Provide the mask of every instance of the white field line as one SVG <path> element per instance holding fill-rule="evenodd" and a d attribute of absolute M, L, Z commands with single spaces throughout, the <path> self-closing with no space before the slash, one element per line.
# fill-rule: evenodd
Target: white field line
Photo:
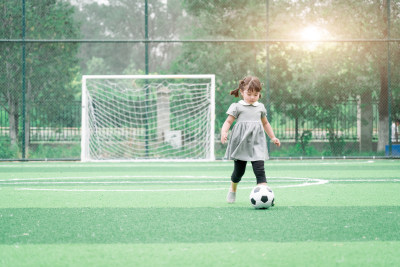
<path fill-rule="evenodd" d="M 142 184 L 163 183 L 167 184 L 178 183 L 216 183 L 230 181 L 229 177 L 205 176 L 173 176 L 137 175 L 139 176 L 131 175 L 126 175 L 122 176 L 116 176 L 74 177 L 57 177 L 35 178 L 19 178 L 0 180 L 0 185 L 21 184 L 114 184 Z M 169 181 L 163 180 L 141 181 L 89 181 L 91 180 L 104 179 L 106 178 L 116 179 L 119 178 L 164 178 L 162 179 L 171 178 L 200 179 L 221 179 L 219 180 L 185 180 Z M 326 179 L 330 182 L 399 182 L 400 179 L 395 178 L 393 179 Z M 292 177 L 279 177 L 267 176 L 267 180 L 271 179 L 275 182 L 279 182 L 283 183 L 288 182 L 310 180 L 319 180 L 316 178 Z M 47 180 L 74 180 L 77 179 L 90 180 L 88 181 L 55 181 L 47 182 Z M 244 177 L 241 182 L 251 182 L 252 177 Z"/>
<path fill-rule="evenodd" d="M 61 184 L 75 184 L 79 185 L 86 184 L 138 184 L 181 184 L 196 183 L 200 184 L 215 183 L 226 183 L 230 182 L 227 178 L 226 181 L 218 180 L 220 181 L 192 181 L 194 180 L 188 181 L 104 181 L 100 182 L 96 181 L 97 182 L 89 181 L 85 182 L 81 181 L 72 181 L 66 182 L 68 181 L 52 182 L 41 182 L 43 181 L 37 182 L 1 182 L 0 185 L 36 185 L 41 184 L 39 185 Z M 291 180 L 274 180 L 274 182 L 279 183 L 292 183 L 297 181 Z M 243 181 L 242 179 L 241 183 L 254 183 L 254 181 Z"/>
<path fill-rule="evenodd" d="M 49 188 L 15 188 L 15 190 L 20 191 L 40 191 L 73 192 L 162 192 L 185 191 L 214 191 L 225 190 L 228 188 L 224 187 L 222 188 L 185 188 L 171 189 L 173 188 L 165 189 L 71 189 Z M 298 180 L 303 180 L 304 182 L 300 184 L 283 185 L 279 186 L 278 184 L 275 188 L 304 187 L 305 186 L 320 185 L 325 184 L 329 182 L 328 180 L 319 179 L 301 178 L 295 178 Z M 254 187 L 240 187 L 244 189 L 250 189 Z M 207 181 L 202 182 L 207 184 Z"/>
<path fill-rule="evenodd" d="M 329 182 L 400 182 L 400 179 L 337 179 L 333 180 L 329 179 Z"/>
<path fill-rule="evenodd" d="M 309 186 L 320 185 L 325 184 L 330 182 L 328 180 L 318 179 L 310 179 L 310 180 L 305 182 L 301 184 L 290 185 L 286 185 L 276 186 L 277 188 L 281 188 L 298 187 L 302 187 Z M 309 181 L 312 181 L 316 183 L 309 183 Z"/>
<path fill-rule="evenodd" d="M 119 175 L 115 176 L 92 176 L 88 177 L 80 176 L 58 177 L 35 178 L 16 178 L 12 179 L 0 180 L 0 182 L 13 181 L 22 181 L 43 180 L 49 180 L 70 179 L 100 179 L 109 178 L 113 179 L 120 178 L 177 178 L 196 179 L 200 178 L 211 179 L 231 179 L 228 177 L 204 176 L 191 176 L 187 175 L 183 176 L 181 175 L 177 176 L 171 175 L 166 176 L 156 175 Z"/>
<path fill-rule="evenodd" d="M 46 191 L 67 192 L 162 192 L 183 191 L 209 191 L 224 190 L 228 189 L 225 187 L 223 188 L 215 188 L 203 189 L 197 188 L 175 189 L 55 189 L 33 188 L 17 188 L 14 190 L 21 191 Z"/>
<path fill-rule="evenodd" d="M 74 192 L 162 192 L 185 191 L 215 191 L 226 190 L 226 186 L 222 188 L 191 188 L 169 189 L 67 189 L 51 188 L 53 189 L 45 188 L 15 188 L 15 190 L 20 191 L 43 191 Z M 332 180 L 314 179 L 304 178 L 307 179 L 304 183 L 299 184 L 283 185 L 277 185 L 273 188 L 284 188 L 303 187 L 307 186 L 320 185 L 328 183 L 332 181 L 339 182 L 343 181 L 352 182 L 400 182 L 400 179 L 390 180 L 392 179 L 370 180 Z M 180 181 L 181 183 L 190 182 L 203 183 L 207 183 L 204 181 Z M 254 187 L 240 187 L 243 189 L 251 189 Z M 145 183 L 159 183 L 160 181 L 155 182 L 142 182 Z M 250 183 L 254 183 L 250 181 L 242 181 L 241 183 L 245 182 Z M 171 184 L 177 182 L 175 181 L 171 181 Z M 220 182 L 219 180 L 214 182 Z M 111 182 L 114 184 L 116 182 Z M 167 181 L 163 183 L 168 183 Z"/>
<path fill-rule="evenodd" d="M 200 178 L 209 179 L 220 179 L 224 181 L 230 181 L 230 177 L 208 176 L 178 176 L 170 175 L 166 176 L 148 175 L 124 175 L 122 176 L 106 176 L 76 177 L 72 176 L 66 177 L 57 177 L 35 178 L 17 178 L 0 180 L 0 183 L 6 182 L 17 181 L 30 181 L 53 180 L 60 180 L 64 179 L 68 180 L 73 179 L 100 179 L 109 178 L 113 179 L 120 178 L 164 178 L 162 179 L 169 178 L 174 178 L 197 179 L 202 179 Z M 267 179 L 293 179 L 293 180 L 297 179 L 299 180 L 310 179 L 312 178 L 289 177 L 267 177 Z M 251 177 L 243 177 L 243 179 L 251 179 Z"/>
<path fill-rule="evenodd" d="M 80 184 L 78 185 L 87 184 L 112 184 L 116 185 L 131 184 L 184 184 L 189 183 L 196 184 L 219 183 L 227 183 L 230 181 L 225 177 L 221 178 L 221 180 L 200 180 L 170 181 L 87 181 L 45 181 L 52 179 L 86 179 L 90 178 L 94 179 L 105 178 L 168 178 L 172 176 L 103 176 L 101 177 L 68 177 L 46 178 L 22 179 L 0 180 L 0 184 L 7 185 L 26 185 L 33 184 L 38 185 L 61 184 Z M 213 191 L 226 190 L 226 186 L 222 188 L 178 188 L 156 189 L 73 189 L 51 188 L 14 188 L 18 191 L 42 191 L 75 192 L 163 192 L 186 191 Z M 341 179 L 329 180 L 309 178 L 291 177 L 266 177 L 278 183 L 286 183 L 301 182 L 303 183 L 284 185 L 277 185 L 273 188 L 284 188 L 301 187 L 325 184 L 331 182 L 400 182 L 400 179 Z M 173 178 L 211 178 L 215 179 L 221 177 L 199 176 L 176 176 Z M 250 181 L 242 180 L 242 183 L 254 183 L 254 181 Z M 250 189 L 254 187 L 240 187 L 243 189 Z"/>
<path fill-rule="evenodd" d="M 23 165 L 17 162 L 9 164 L 11 163 L 4 164 L 0 163 L 0 168 L 24 168 L 22 169 L 31 168 L 48 168 L 65 167 L 67 168 L 71 167 L 84 168 L 100 168 L 98 167 L 107 168 L 120 168 L 151 167 L 187 167 L 233 167 L 233 163 L 226 162 L 212 163 L 205 164 L 200 162 L 198 163 L 189 163 L 181 162 L 161 163 L 157 162 L 139 163 L 135 162 L 125 163 L 112 163 L 108 162 L 100 163 L 84 163 L 76 162 L 78 163 L 55 164 L 48 162 L 26 163 Z"/>

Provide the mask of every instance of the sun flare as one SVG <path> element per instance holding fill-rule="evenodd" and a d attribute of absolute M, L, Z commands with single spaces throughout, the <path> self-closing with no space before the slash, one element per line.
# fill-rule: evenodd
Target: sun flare
<path fill-rule="evenodd" d="M 301 38 L 306 41 L 318 41 L 323 39 L 326 34 L 324 30 L 315 26 L 308 26 L 301 31 Z"/>
<path fill-rule="evenodd" d="M 307 42 L 304 46 L 309 50 L 314 51 L 320 44 L 319 40 L 320 41 L 324 40 L 329 38 L 330 36 L 327 30 L 313 25 L 310 25 L 301 30 L 299 34 L 300 35 L 300 39 Z"/>

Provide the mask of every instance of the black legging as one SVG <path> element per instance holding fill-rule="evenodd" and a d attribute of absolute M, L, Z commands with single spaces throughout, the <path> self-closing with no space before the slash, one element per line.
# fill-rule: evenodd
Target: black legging
<path fill-rule="evenodd" d="M 234 163 L 234 170 L 231 177 L 231 181 L 235 183 L 239 183 L 244 174 L 246 169 L 247 161 L 235 160 Z M 253 171 L 255 175 L 257 180 L 257 184 L 261 183 L 265 183 L 267 182 L 265 172 L 264 165 L 264 161 L 260 160 L 261 161 L 252 161 L 251 164 L 252 162 Z"/>

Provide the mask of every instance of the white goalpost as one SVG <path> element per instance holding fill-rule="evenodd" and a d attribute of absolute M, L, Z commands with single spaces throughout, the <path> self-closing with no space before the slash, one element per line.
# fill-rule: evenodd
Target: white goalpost
<path fill-rule="evenodd" d="M 82 79 L 82 111 L 81 144 L 81 161 L 120 161 L 155 160 L 214 160 L 215 106 L 215 75 L 84 75 Z"/>

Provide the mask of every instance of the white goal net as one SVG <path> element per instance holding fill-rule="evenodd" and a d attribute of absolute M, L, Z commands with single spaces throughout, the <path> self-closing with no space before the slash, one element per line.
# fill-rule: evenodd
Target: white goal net
<path fill-rule="evenodd" d="M 82 128 L 81 161 L 126 160 L 214 160 L 214 151 L 215 75 L 84 75 L 82 82 Z"/>

